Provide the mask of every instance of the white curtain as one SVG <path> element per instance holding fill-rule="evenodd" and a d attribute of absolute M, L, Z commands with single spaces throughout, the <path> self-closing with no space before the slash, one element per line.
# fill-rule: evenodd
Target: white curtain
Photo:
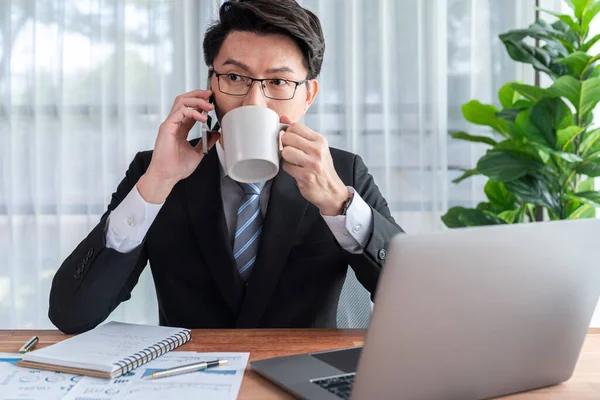
<path fill-rule="evenodd" d="M 219 8 L 216 0 L 4 0 L 0 7 L 0 328 L 52 328 L 46 314 L 51 280 L 58 266 L 98 221 L 135 152 L 152 148 L 158 127 L 167 114 L 175 95 L 204 86 L 207 71 L 202 59 L 202 35 Z M 496 34 L 531 23 L 534 13 L 532 0 L 307 0 L 301 3 L 318 14 L 324 27 L 327 46 L 319 97 L 303 122 L 325 135 L 332 145 L 361 154 L 390 204 L 395 218 L 408 233 L 442 229 L 440 217 L 450 205 L 478 203 L 482 196 L 482 180 L 457 185 L 450 184 L 460 168 L 472 166 L 484 149 L 448 139 L 448 131 L 472 129 L 461 118 L 460 105 L 473 98 L 497 104 L 496 93 L 503 83 L 517 79 L 531 81 L 532 71 L 510 60 Z M 147 268 L 129 301 L 121 305 L 110 318 L 133 322 L 157 323 L 157 307 L 152 280 Z"/>

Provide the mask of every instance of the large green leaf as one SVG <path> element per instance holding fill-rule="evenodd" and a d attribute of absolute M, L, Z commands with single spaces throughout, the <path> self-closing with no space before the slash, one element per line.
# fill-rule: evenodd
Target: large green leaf
<path fill-rule="evenodd" d="M 457 178 L 451 181 L 454 183 L 459 183 L 468 178 L 477 175 L 479 175 L 479 172 L 475 169 L 471 169 L 467 170 L 462 170 L 463 172 L 463 174 Z"/>
<path fill-rule="evenodd" d="M 600 65 L 597 65 L 586 78 L 587 79 L 593 78 L 600 77 Z"/>
<path fill-rule="evenodd" d="M 561 20 L 549 23 L 543 19 L 539 19 L 528 27 L 530 36 L 537 39 L 543 40 L 549 43 L 553 38 L 567 41 L 574 44 L 577 39 L 577 37 L 567 23 L 566 23 Z"/>
<path fill-rule="evenodd" d="M 487 202 L 480 202 L 476 207 L 476 209 L 481 211 L 486 212 L 495 213 L 495 210 L 491 203 Z"/>
<path fill-rule="evenodd" d="M 558 18 L 570 27 L 571 30 L 576 33 L 579 33 L 580 29 L 578 22 L 576 21 L 570 16 L 566 14 L 561 14 L 545 9 L 538 7 L 536 8 L 541 11 L 549 14 L 554 16 Z"/>
<path fill-rule="evenodd" d="M 573 9 L 575 17 L 579 20 L 581 21 L 585 12 L 587 7 L 590 0 L 565 0 L 568 5 Z"/>
<path fill-rule="evenodd" d="M 593 110 L 596 105 L 600 100 L 600 78 L 592 78 L 582 82 L 570 76 L 561 76 L 548 90 L 549 92 L 557 96 L 565 97 L 573 104 L 580 118 L 585 118 L 587 114 Z"/>
<path fill-rule="evenodd" d="M 591 112 L 587 114 L 587 115 L 582 118 L 581 118 L 579 122 L 582 127 L 586 128 L 590 126 L 593 122 L 593 112 Z"/>
<path fill-rule="evenodd" d="M 595 187 L 595 179 L 593 178 L 589 178 L 581 181 L 578 186 L 577 190 L 578 192 L 582 192 L 593 191 Z"/>
<path fill-rule="evenodd" d="M 600 42 L 600 34 L 597 34 L 586 42 L 581 46 L 581 50 L 585 52 L 589 51 L 599 40 Z"/>
<path fill-rule="evenodd" d="M 553 77 L 561 76 L 560 74 L 553 71 L 552 68 L 553 63 L 550 54 L 545 50 L 523 42 L 518 42 L 504 39 L 503 41 L 508 53 L 514 61 L 530 64 L 537 70 L 545 73 Z"/>
<path fill-rule="evenodd" d="M 459 216 L 459 220 L 469 227 L 476 226 L 494 225 L 499 224 L 504 224 L 505 222 L 501 219 L 491 213 L 482 211 L 477 209 L 465 209 L 460 212 Z"/>
<path fill-rule="evenodd" d="M 566 57 L 570 52 L 574 51 L 574 46 L 578 39 L 577 34 L 568 24 L 560 20 L 550 24 L 542 19 L 538 20 L 525 29 L 518 29 L 509 31 L 499 36 L 506 45 L 510 43 L 522 48 L 523 51 L 529 52 L 535 56 L 535 48 L 522 40 L 527 37 L 544 41 L 547 44 L 541 48 L 557 57 Z M 551 66 L 554 61 L 536 57 L 541 62 L 547 66 Z"/>
<path fill-rule="evenodd" d="M 447 227 L 452 228 L 458 228 L 466 226 L 464 222 L 459 219 L 460 215 L 465 208 L 458 206 L 457 207 L 453 207 L 448 210 L 446 214 L 441 217 L 442 220 Z"/>
<path fill-rule="evenodd" d="M 513 108 L 520 110 L 530 109 L 535 103 L 527 99 L 519 99 L 513 104 Z"/>
<path fill-rule="evenodd" d="M 498 97 L 503 108 L 507 109 L 513 107 L 513 104 L 519 99 L 519 95 L 512 86 L 512 82 L 509 82 L 502 86 L 502 87 L 499 91 Z"/>
<path fill-rule="evenodd" d="M 534 105 L 530 112 L 530 119 L 533 124 L 543 136 L 550 147 L 554 149 L 557 141 L 557 130 L 566 128 L 573 124 L 573 116 L 568 106 L 559 98 L 544 98 Z"/>
<path fill-rule="evenodd" d="M 576 167 L 576 171 L 580 174 L 586 175 L 590 177 L 600 177 L 600 160 L 596 159 L 595 160 L 585 161 L 581 163 Z"/>
<path fill-rule="evenodd" d="M 521 140 L 515 139 L 509 139 L 499 143 L 495 146 L 493 150 L 505 151 L 518 154 L 521 156 L 535 160 L 543 164 L 548 161 L 548 157 L 543 157 L 543 153 L 541 153 L 538 146 Z"/>
<path fill-rule="evenodd" d="M 600 128 L 585 132 L 582 139 L 579 148 L 580 153 L 584 156 L 586 156 L 596 152 L 600 151 Z"/>
<path fill-rule="evenodd" d="M 597 152 L 590 152 L 586 155 L 584 160 L 587 161 L 596 161 L 600 160 L 600 151 L 595 151 Z"/>
<path fill-rule="evenodd" d="M 595 78 L 599 76 L 600 76 L 600 65 L 593 65 L 587 69 L 581 79 L 582 80 L 587 80 L 591 78 Z"/>
<path fill-rule="evenodd" d="M 596 214 L 595 212 L 595 208 L 585 203 L 572 201 L 567 204 L 567 219 L 584 219 L 586 218 L 591 219 L 595 218 Z"/>
<path fill-rule="evenodd" d="M 557 214 L 560 209 L 559 202 L 555 193 L 551 186 L 547 184 L 547 181 L 542 180 L 539 176 L 527 175 L 517 179 L 506 183 L 505 186 L 510 191 L 523 203 L 529 203 L 542 206 L 547 207 Z"/>
<path fill-rule="evenodd" d="M 511 131 L 514 137 L 525 139 L 530 142 L 540 144 L 546 147 L 552 146 L 552 142 L 547 139 L 540 131 L 536 125 L 535 126 L 531 117 L 531 110 L 525 110 L 520 112 L 515 121 Z"/>
<path fill-rule="evenodd" d="M 506 122 L 498 118 L 496 114 L 499 110 L 492 105 L 483 104 L 476 100 L 472 100 L 462 106 L 462 111 L 466 120 L 475 124 L 489 126 L 498 132 L 507 135 L 509 130 Z"/>
<path fill-rule="evenodd" d="M 587 69 L 588 63 L 593 57 L 581 51 L 578 51 L 571 54 L 565 58 L 558 59 L 557 62 L 561 63 L 567 66 L 568 69 L 571 74 L 572 75 L 578 78 L 582 76 L 585 70 Z"/>
<path fill-rule="evenodd" d="M 573 143 L 574 139 L 580 135 L 583 130 L 584 129 L 577 126 L 570 126 L 565 128 L 557 130 L 557 137 L 556 148 L 562 151 L 570 152 L 574 152 L 574 147 Z"/>
<path fill-rule="evenodd" d="M 597 56 L 592 57 L 584 68 L 582 75 L 580 76 L 580 80 L 588 80 L 588 79 L 597 77 L 597 73 L 598 65 L 596 65 L 596 63 L 600 58 L 600 54 L 595 55 Z"/>
<path fill-rule="evenodd" d="M 514 124 L 517 117 L 521 111 L 526 110 L 532 108 L 535 103 L 529 100 L 520 98 L 515 101 L 511 107 L 502 109 L 502 110 L 496 113 L 497 117 L 505 121 L 509 122 L 509 130 L 513 131 L 511 130 L 511 124 Z M 515 91 L 516 95 L 514 96 L 520 97 L 520 95 Z M 504 86 L 510 85 L 512 89 L 512 84 L 510 83 Z"/>
<path fill-rule="evenodd" d="M 543 98 L 548 97 L 553 97 L 553 95 L 546 89 L 535 86 L 517 83 L 512 83 L 511 86 L 519 93 L 531 101 L 536 102 Z"/>
<path fill-rule="evenodd" d="M 513 209 L 515 210 L 510 210 L 504 211 L 498 214 L 498 217 L 507 223 L 510 224 L 517 222 L 518 218 L 519 217 L 521 213 L 521 209 Z"/>
<path fill-rule="evenodd" d="M 517 117 L 522 110 L 515 108 L 506 108 L 496 113 L 496 115 L 498 118 L 503 120 L 512 124 L 514 124 Z M 509 128 L 510 130 L 510 126 L 509 124 Z"/>
<path fill-rule="evenodd" d="M 561 21 L 557 21 L 564 25 L 565 28 L 559 25 L 554 26 L 547 24 L 544 20 L 539 20 L 525 29 L 518 29 L 509 31 L 498 36 L 505 46 L 510 57 L 516 61 L 530 64 L 536 69 L 553 77 L 557 77 L 561 75 L 566 71 L 566 67 L 560 64 L 555 63 L 554 59 L 565 57 L 574 49 L 571 43 L 577 36 L 572 32 L 568 26 Z M 542 47 L 538 47 L 525 41 L 527 37 L 543 40 L 547 44 Z M 565 30 L 569 30 L 572 34 L 565 33 Z"/>
<path fill-rule="evenodd" d="M 565 57 L 570 53 L 576 51 L 576 47 L 579 43 L 578 33 L 571 28 L 568 24 L 561 20 L 556 21 L 549 25 L 545 21 L 541 20 L 539 21 L 543 21 L 542 26 L 549 31 L 549 34 L 553 37 L 559 40 L 563 46 L 567 48 L 568 53 L 563 56 Z M 555 48 L 555 55 L 560 58 L 561 48 Z M 553 43 L 546 40 L 548 46 L 554 47 Z"/>
<path fill-rule="evenodd" d="M 567 203 L 568 219 L 595 218 L 596 214 L 596 207 L 591 206 L 588 202 L 581 201 L 579 198 L 571 197 L 569 202 Z M 579 183 L 578 188 L 578 192 L 594 192 L 594 182 L 595 178 L 589 178 Z"/>
<path fill-rule="evenodd" d="M 500 212 L 513 209 L 515 206 L 516 199 L 515 195 L 507 190 L 505 186 L 502 182 L 496 182 L 489 179 L 485 186 L 484 190 L 486 195 L 495 211 L 499 213 Z"/>
<path fill-rule="evenodd" d="M 543 148 L 542 146 L 542 150 L 546 151 L 549 154 L 557 157 L 561 159 L 570 163 L 579 163 L 583 161 L 583 158 L 576 154 L 572 153 L 564 152 L 556 150 L 549 148 Z"/>
<path fill-rule="evenodd" d="M 580 200 L 594 207 L 599 208 L 600 206 L 600 191 L 588 191 L 582 192 L 567 195 L 568 198 L 573 199 Z"/>
<path fill-rule="evenodd" d="M 538 171 L 544 169 L 544 164 L 521 153 L 499 150 L 490 150 L 483 156 L 479 160 L 477 164 L 477 171 L 495 181 L 504 182 L 508 182 L 522 177 L 528 173 Z"/>
<path fill-rule="evenodd" d="M 584 11 L 581 23 L 581 29 L 586 35 L 590 25 L 590 23 L 594 18 L 600 11 L 600 0 L 588 0 L 587 5 Z"/>
<path fill-rule="evenodd" d="M 471 142 L 488 144 L 489 145 L 493 146 L 497 144 L 497 142 L 491 138 L 486 136 L 472 135 L 465 132 L 455 132 L 450 134 L 451 137 L 457 139 L 463 140 Z"/>

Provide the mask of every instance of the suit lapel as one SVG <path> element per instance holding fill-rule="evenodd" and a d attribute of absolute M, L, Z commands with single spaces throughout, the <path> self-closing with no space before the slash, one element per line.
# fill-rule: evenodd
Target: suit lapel
<path fill-rule="evenodd" d="M 223 207 L 221 192 L 220 172 L 218 155 L 214 147 L 204 158 L 193 174 L 187 179 L 185 184 L 187 201 L 187 207 L 193 229 L 205 264 L 210 269 L 215 281 L 234 316 L 238 314 L 244 291 L 243 283 L 239 275 L 229 242 L 228 232 Z"/>
<path fill-rule="evenodd" d="M 236 326 L 240 328 L 256 328 L 259 322 L 278 282 L 293 244 L 294 239 L 303 217 L 307 206 L 307 202 L 300 193 L 294 178 L 280 169 L 280 173 L 276 176 L 271 189 L 267 212 L 264 222 L 256 262 L 249 280 L 245 296 L 241 306 Z"/>

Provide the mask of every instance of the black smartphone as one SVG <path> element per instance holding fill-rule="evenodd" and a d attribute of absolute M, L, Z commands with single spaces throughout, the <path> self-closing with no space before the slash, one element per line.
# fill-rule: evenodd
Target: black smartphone
<path fill-rule="evenodd" d="M 202 137 L 203 153 L 206 154 L 208 153 L 208 136 L 211 129 L 211 118 L 206 111 L 203 111 L 203 114 L 207 115 L 207 119 L 206 123 L 203 123 L 202 132 Z M 206 89 L 211 89 L 210 82 L 212 71 L 209 70 L 206 85 Z M 209 104 L 214 104 L 214 92 L 208 100 Z"/>

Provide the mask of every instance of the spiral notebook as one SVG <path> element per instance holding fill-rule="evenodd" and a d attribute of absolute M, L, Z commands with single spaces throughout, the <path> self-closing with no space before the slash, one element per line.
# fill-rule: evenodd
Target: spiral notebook
<path fill-rule="evenodd" d="M 132 324 L 116 322 L 110 322 L 92 330 L 47 347 L 24 354 L 21 360 L 16 365 L 29 368 L 56 371 L 103 378 L 114 378 L 122 375 L 182 345 L 191 339 L 190 329 Z"/>

